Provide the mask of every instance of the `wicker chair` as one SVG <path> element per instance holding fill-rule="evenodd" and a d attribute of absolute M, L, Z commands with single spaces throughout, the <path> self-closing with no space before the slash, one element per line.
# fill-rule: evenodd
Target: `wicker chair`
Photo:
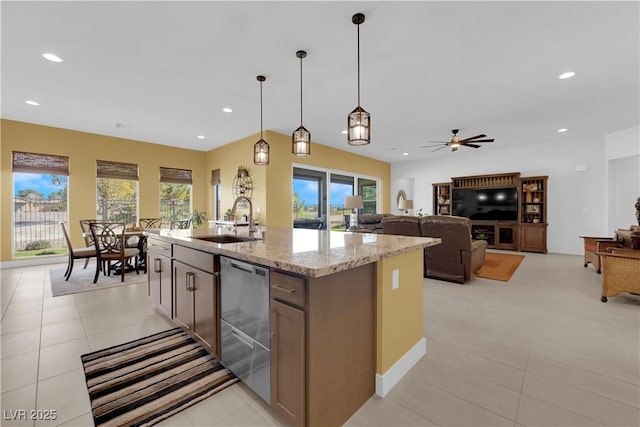
<path fill-rule="evenodd" d="M 183 219 L 181 220 L 172 220 L 170 224 L 170 229 L 174 230 L 175 229 L 186 229 L 190 228 L 191 219 Z"/>
<path fill-rule="evenodd" d="M 609 249 L 609 252 L 604 252 L 598 253 L 602 261 L 603 272 L 602 291 L 601 301 L 606 303 L 608 298 L 612 296 L 616 296 L 624 292 L 640 294 L 640 251 L 636 250 L 622 249 Z"/>
<path fill-rule="evenodd" d="M 601 274 L 601 260 L 598 254 L 607 252 L 608 248 L 616 248 L 618 245 L 614 238 L 580 236 L 584 241 L 584 267 L 586 268 L 590 262 L 596 269 L 597 274 Z"/>
<path fill-rule="evenodd" d="M 160 218 L 140 218 L 139 221 L 140 228 L 144 229 L 157 228 L 161 228 L 162 219 Z"/>
<path fill-rule="evenodd" d="M 139 252 L 138 248 L 126 248 L 125 232 L 126 226 L 124 222 L 90 222 L 90 229 L 97 247 L 97 256 L 96 271 L 93 283 L 96 283 L 100 272 L 104 269 L 109 270 L 111 261 L 116 261 L 120 263 L 121 281 L 124 281 L 124 276 L 126 269 L 126 260 L 135 259 L 135 269 L 137 274 L 139 274 L 138 256 Z"/>
<path fill-rule="evenodd" d="M 97 256 L 95 246 L 84 248 L 79 248 L 75 249 L 72 247 L 68 232 L 64 222 L 59 222 L 61 227 L 67 244 L 68 250 L 68 264 L 67 268 L 65 272 L 65 281 L 68 281 L 71 275 L 73 268 L 75 259 L 86 259 L 85 267 L 86 269 L 86 263 L 92 258 L 96 258 Z"/>

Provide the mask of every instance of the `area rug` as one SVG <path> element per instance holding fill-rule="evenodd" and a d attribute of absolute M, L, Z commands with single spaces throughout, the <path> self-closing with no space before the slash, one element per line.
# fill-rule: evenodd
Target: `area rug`
<path fill-rule="evenodd" d="M 515 255 L 490 252 L 486 252 L 483 266 L 477 274 L 478 277 L 502 281 L 509 281 L 522 261 L 526 257 L 523 255 Z"/>
<path fill-rule="evenodd" d="M 139 283 L 147 281 L 147 276 L 142 270 L 138 275 L 134 271 L 125 273 L 125 279 L 122 283 L 121 276 L 112 274 L 110 276 L 106 276 L 101 273 L 96 284 L 93 283 L 95 272 L 95 264 L 91 263 L 83 270 L 84 262 L 78 262 L 74 267 L 69 281 L 65 281 L 64 276 L 66 267 L 50 269 L 50 278 L 52 294 L 54 297 L 58 296 L 114 287 Z"/>
<path fill-rule="evenodd" d="M 87 354 L 81 355 L 95 426 L 149 426 L 157 423 L 220 391 L 235 383 L 238 379 L 186 333 L 179 328 L 176 328 L 127 343 Z"/>

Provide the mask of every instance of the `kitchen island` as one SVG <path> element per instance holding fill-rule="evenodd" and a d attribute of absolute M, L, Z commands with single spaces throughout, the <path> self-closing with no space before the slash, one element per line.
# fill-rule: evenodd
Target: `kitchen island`
<path fill-rule="evenodd" d="M 164 313 L 186 329 L 216 356 L 220 358 L 220 256 L 268 268 L 271 280 L 269 298 L 271 348 L 270 371 L 270 403 L 273 410 L 292 425 L 341 425 L 374 394 L 384 396 L 425 353 L 426 347 L 422 327 L 423 248 L 440 243 L 440 239 L 378 234 L 350 233 L 302 229 L 269 227 L 260 229 L 255 235 L 261 239 L 227 243 L 212 242 L 205 239 L 232 240 L 215 236 L 232 234 L 228 229 L 164 230 L 149 234 L 149 288 Z M 157 286 L 163 279 L 157 278 L 166 268 L 158 267 L 160 257 L 171 264 L 171 277 L 164 277 L 164 293 Z M 238 228 L 239 238 L 249 231 Z"/>

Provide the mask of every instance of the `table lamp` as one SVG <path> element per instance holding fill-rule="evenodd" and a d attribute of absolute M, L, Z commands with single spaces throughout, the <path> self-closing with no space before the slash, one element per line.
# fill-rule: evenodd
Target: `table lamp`
<path fill-rule="evenodd" d="M 398 206 L 398 209 L 405 212 L 405 214 L 408 214 L 409 210 L 414 208 L 413 207 L 413 200 L 404 199 L 400 199 Z"/>
<path fill-rule="evenodd" d="M 357 222 L 357 209 L 363 208 L 363 201 L 361 196 L 346 196 L 344 202 L 344 208 L 353 210 L 350 217 L 350 230 L 356 229 L 358 225 Z"/>

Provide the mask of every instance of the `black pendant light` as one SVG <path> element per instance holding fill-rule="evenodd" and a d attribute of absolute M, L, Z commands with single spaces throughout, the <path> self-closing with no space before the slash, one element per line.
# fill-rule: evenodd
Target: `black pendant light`
<path fill-rule="evenodd" d="M 360 50 L 359 27 L 365 20 L 365 15 L 361 13 L 353 14 L 352 21 L 357 27 L 357 59 L 358 81 L 358 106 L 348 115 L 348 143 L 355 146 L 366 145 L 370 143 L 370 114 L 363 109 L 360 105 Z"/>
<path fill-rule="evenodd" d="M 262 100 L 262 84 L 267 78 L 259 74 L 256 78 L 260 83 L 260 139 L 254 146 L 254 165 L 269 165 L 269 145 L 263 138 L 263 123 Z"/>
<path fill-rule="evenodd" d="M 307 55 L 306 51 L 300 50 L 296 52 L 296 57 L 300 59 L 300 126 L 292 133 L 292 155 L 300 157 L 306 157 L 310 156 L 310 142 L 311 140 L 310 133 L 303 125 L 303 108 L 302 95 L 303 91 L 302 82 L 302 60 Z"/>

